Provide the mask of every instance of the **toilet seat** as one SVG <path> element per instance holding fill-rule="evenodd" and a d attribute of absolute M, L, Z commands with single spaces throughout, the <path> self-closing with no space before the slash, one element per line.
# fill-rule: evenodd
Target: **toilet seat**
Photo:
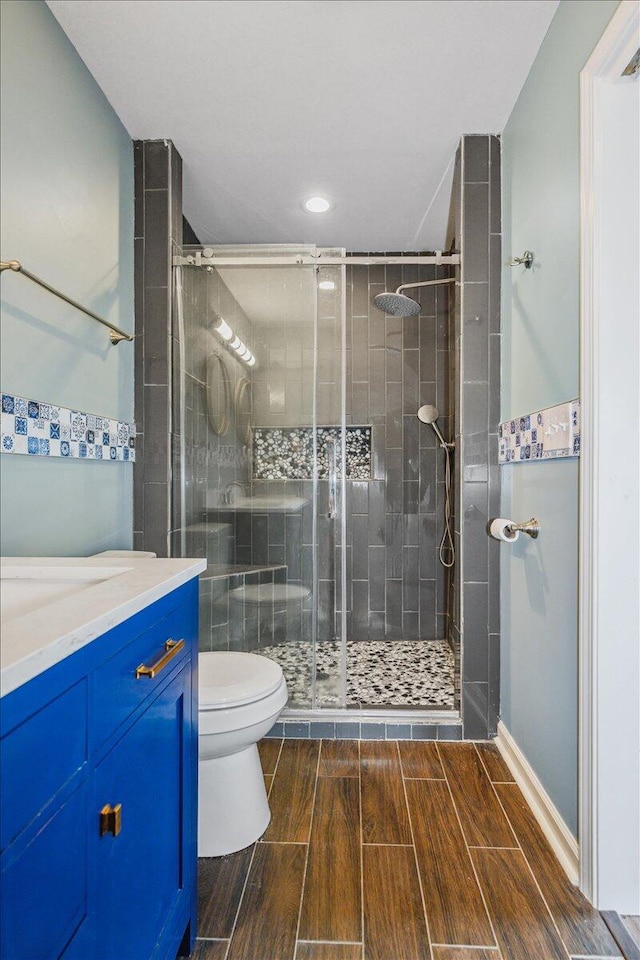
<path fill-rule="evenodd" d="M 226 710 L 233 707 L 238 707 L 264 699 L 276 691 L 283 684 L 283 673 L 279 664 L 265 657 L 249 653 L 235 652 L 212 652 L 199 655 L 199 694 L 201 710 Z"/>

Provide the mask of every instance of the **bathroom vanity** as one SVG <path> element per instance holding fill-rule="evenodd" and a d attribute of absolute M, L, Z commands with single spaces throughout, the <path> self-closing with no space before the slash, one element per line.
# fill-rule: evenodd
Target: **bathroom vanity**
<path fill-rule="evenodd" d="M 173 960 L 181 946 L 187 954 L 196 935 L 197 693 L 198 575 L 205 561 L 177 560 L 120 560 L 104 558 L 81 560 L 48 559 L 3 561 L 2 693 L 0 726 L 2 926 L 0 956 L 12 960 L 37 957 L 82 960 Z"/>

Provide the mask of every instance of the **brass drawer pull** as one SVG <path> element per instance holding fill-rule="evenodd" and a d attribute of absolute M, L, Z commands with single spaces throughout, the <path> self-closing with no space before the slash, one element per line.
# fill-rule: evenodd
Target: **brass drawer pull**
<path fill-rule="evenodd" d="M 121 831 L 122 822 L 121 821 L 121 804 L 119 803 L 112 808 L 108 803 L 101 809 L 99 817 L 99 831 L 101 837 L 110 832 L 115 838 Z"/>
<path fill-rule="evenodd" d="M 185 640 L 177 640 L 168 639 L 165 643 L 165 647 L 164 651 L 155 662 L 148 666 L 143 663 L 137 667 L 135 672 L 136 680 L 146 675 L 146 677 L 153 678 L 162 671 L 167 664 L 182 650 L 185 644 Z"/>

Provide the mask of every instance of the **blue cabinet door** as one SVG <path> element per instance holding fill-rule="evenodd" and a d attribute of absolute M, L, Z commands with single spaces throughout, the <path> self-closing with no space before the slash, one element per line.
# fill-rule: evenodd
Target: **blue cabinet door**
<path fill-rule="evenodd" d="M 4 851 L 0 859 L 2 898 L 0 925 L 0 957 L 5 960 L 52 960 L 60 956 L 71 937 L 85 919 L 87 907 L 86 896 L 87 846 L 86 822 L 87 810 L 87 783 L 83 780 L 53 811 L 38 818 L 33 830 L 23 834 L 20 840 Z"/>
<path fill-rule="evenodd" d="M 190 716 L 191 666 L 187 664 L 170 682 L 96 768 L 94 780 L 95 823 L 90 860 L 90 901 L 98 906 L 92 925 L 92 960 L 151 960 L 165 923 L 171 919 L 188 878 L 183 877 L 183 799 L 192 775 L 192 754 L 189 747 L 190 724 L 184 720 Z M 99 813 L 105 804 L 121 804 L 121 827 L 118 835 L 99 835 Z"/>

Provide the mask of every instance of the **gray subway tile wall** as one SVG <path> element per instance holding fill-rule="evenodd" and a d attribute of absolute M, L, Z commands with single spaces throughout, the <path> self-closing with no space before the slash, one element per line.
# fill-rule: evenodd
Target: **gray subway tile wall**
<path fill-rule="evenodd" d="M 447 268 L 431 266 L 353 266 L 347 268 L 347 322 L 350 333 L 347 390 L 353 401 L 348 422 L 372 423 L 372 478 L 368 485 L 358 484 L 349 497 L 350 521 L 348 532 L 351 559 L 348 574 L 352 611 L 348 635 L 353 640 L 441 639 L 447 636 L 446 594 L 439 597 L 435 581 L 438 542 L 442 533 L 444 486 L 436 480 L 443 467 L 433 431 L 416 419 L 417 408 L 424 403 L 440 403 L 442 429 L 449 430 L 447 384 L 449 373 L 449 292 L 447 286 L 422 288 L 415 293 L 423 308 L 419 318 L 387 318 L 372 302 L 378 293 L 396 288 L 401 283 L 447 277 Z"/>
<path fill-rule="evenodd" d="M 172 422 L 172 409 L 174 389 L 171 302 L 171 261 L 174 250 L 179 250 L 182 242 L 182 217 L 181 160 L 171 141 L 134 141 L 135 215 L 135 304 L 136 324 L 135 353 L 135 416 L 138 432 L 137 444 L 139 453 L 134 468 L 134 548 L 154 551 L 160 556 L 168 556 L 171 550 L 173 453 L 176 428 Z"/>
<path fill-rule="evenodd" d="M 458 560 L 453 577 L 452 628 L 453 646 L 461 662 L 460 705 L 466 739 L 495 735 L 499 713 L 499 545 L 487 536 L 487 519 L 500 511 L 500 475 L 495 463 L 495 436 L 499 419 L 500 389 L 500 278 L 501 274 L 500 173 L 500 141 L 496 136 L 463 136 L 456 157 L 452 198 L 455 235 L 450 239 L 462 256 L 462 264 L 457 270 L 452 316 L 455 344 L 453 353 L 454 375 L 452 379 L 456 449 L 463 462 L 462 471 L 456 471 L 454 506 Z"/>

